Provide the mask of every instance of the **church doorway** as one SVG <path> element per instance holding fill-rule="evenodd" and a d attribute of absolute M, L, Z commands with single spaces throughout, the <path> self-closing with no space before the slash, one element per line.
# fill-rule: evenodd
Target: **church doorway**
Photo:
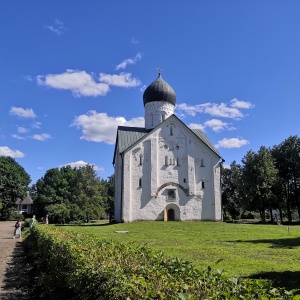
<path fill-rule="evenodd" d="M 171 209 L 168 209 L 167 214 L 167 221 L 175 221 L 175 210 L 173 208 L 169 208 Z"/>

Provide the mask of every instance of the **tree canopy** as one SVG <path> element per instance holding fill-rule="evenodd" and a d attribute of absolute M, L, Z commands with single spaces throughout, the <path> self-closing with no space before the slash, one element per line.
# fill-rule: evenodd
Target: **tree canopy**
<path fill-rule="evenodd" d="M 0 209 L 2 218 L 6 219 L 10 218 L 10 215 L 14 213 L 15 209 L 15 203 L 18 197 L 22 199 L 25 195 L 31 180 L 29 175 L 22 166 L 19 165 L 13 158 L 1 156 L 0 159 Z"/>

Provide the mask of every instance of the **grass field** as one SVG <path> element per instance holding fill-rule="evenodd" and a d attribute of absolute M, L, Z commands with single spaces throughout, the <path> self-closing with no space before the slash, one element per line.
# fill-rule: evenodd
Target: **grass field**
<path fill-rule="evenodd" d="M 105 239 L 117 240 L 125 243 L 134 242 L 141 244 L 147 244 L 149 248 L 155 251 L 163 251 L 167 256 L 178 257 L 191 262 L 199 269 L 204 269 L 210 266 L 215 269 L 223 269 L 231 276 L 235 276 L 258 278 L 265 278 L 273 280 L 275 285 L 283 287 L 287 289 L 300 288 L 300 226 L 291 226 L 289 231 L 287 226 L 248 224 L 235 224 L 208 222 L 137 222 L 121 224 L 111 224 L 104 223 L 79 226 L 63 226 L 64 229 L 70 229 L 82 233 L 89 233 Z M 116 231 L 128 231 L 128 233 L 116 233 Z"/>

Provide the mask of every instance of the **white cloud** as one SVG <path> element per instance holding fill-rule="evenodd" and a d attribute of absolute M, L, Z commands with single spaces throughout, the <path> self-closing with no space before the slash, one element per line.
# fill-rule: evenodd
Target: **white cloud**
<path fill-rule="evenodd" d="M 141 82 L 137 79 L 133 77 L 131 73 L 120 73 L 119 75 L 115 74 L 110 74 L 100 73 L 100 81 L 105 83 L 111 86 L 126 87 L 135 87 L 141 85 Z"/>
<path fill-rule="evenodd" d="M 23 118 L 35 118 L 36 116 L 36 115 L 32 109 L 24 109 L 20 107 L 11 107 L 10 111 L 8 112 L 12 115 L 16 115 Z"/>
<path fill-rule="evenodd" d="M 13 134 L 12 137 L 19 140 L 24 140 L 25 138 L 16 134 Z"/>
<path fill-rule="evenodd" d="M 76 168 L 83 167 L 87 165 L 89 165 L 93 166 L 95 171 L 98 171 L 103 172 L 104 170 L 104 168 L 91 163 L 83 162 L 85 161 L 79 160 L 81 161 L 66 163 L 68 164 L 60 165 L 59 168 L 61 168 L 67 166 L 71 166 L 72 168 Z"/>
<path fill-rule="evenodd" d="M 93 110 L 85 114 L 75 117 L 75 118 L 71 126 L 74 126 L 82 130 L 82 135 L 80 138 L 88 141 L 99 142 L 104 142 L 108 144 L 115 144 L 116 131 L 118 126 L 129 126 L 144 127 L 144 118 L 142 117 L 132 119 L 128 121 L 122 117 L 111 117 L 104 113 L 98 113 Z"/>
<path fill-rule="evenodd" d="M 124 69 L 128 66 L 126 65 L 131 65 L 136 63 L 136 62 L 142 58 L 142 55 L 139 53 L 138 53 L 134 56 L 136 57 L 126 59 L 121 62 L 121 63 L 116 66 L 116 70 L 123 69 Z"/>
<path fill-rule="evenodd" d="M 203 124 L 190 123 L 188 126 L 189 128 L 194 129 L 200 129 L 204 131 L 205 130 L 205 126 L 201 125 Z"/>
<path fill-rule="evenodd" d="M 33 79 L 30 75 L 26 75 L 25 77 L 24 75 L 24 79 L 28 81 L 33 81 Z"/>
<path fill-rule="evenodd" d="M 245 145 L 249 144 L 249 141 L 244 139 L 234 138 L 225 138 L 221 140 L 214 146 L 217 148 L 239 148 Z"/>
<path fill-rule="evenodd" d="M 65 30 L 65 28 L 63 22 L 58 19 L 55 19 L 54 22 L 54 24 L 50 25 L 45 25 L 45 29 L 46 28 L 52 32 L 56 33 L 57 35 L 61 35 Z"/>
<path fill-rule="evenodd" d="M 15 158 L 23 158 L 25 155 L 21 151 L 17 150 L 13 150 L 6 146 L 1 146 L 0 149 L 0 156 L 3 156 Z"/>
<path fill-rule="evenodd" d="M 230 125 L 230 124 L 217 119 L 212 119 L 210 120 L 205 122 L 204 125 L 206 127 L 208 127 L 212 129 L 213 131 L 218 132 L 219 132 L 225 129 L 230 130 L 236 129 L 233 127 L 228 126 Z"/>
<path fill-rule="evenodd" d="M 42 123 L 40 122 L 35 122 L 31 124 L 31 127 L 39 129 L 40 128 Z"/>
<path fill-rule="evenodd" d="M 48 134 L 45 133 L 41 134 L 34 134 L 32 137 L 33 139 L 41 141 L 46 141 L 46 140 L 51 138 L 52 137 Z"/>
<path fill-rule="evenodd" d="M 131 73 L 110 74 L 102 73 L 99 74 L 99 82 L 95 81 L 94 74 L 89 74 L 85 71 L 74 70 L 68 69 L 65 73 L 57 74 L 38 75 L 36 78 L 38 85 L 51 87 L 52 88 L 66 90 L 70 90 L 75 97 L 86 96 L 105 96 L 110 90 L 110 86 L 127 87 L 135 87 L 140 85 L 141 83 L 138 79 L 134 78 Z"/>
<path fill-rule="evenodd" d="M 22 127 L 18 127 L 17 130 L 18 133 L 27 133 L 28 131 L 26 128 Z"/>
<path fill-rule="evenodd" d="M 250 102 L 240 101 L 235 98 L 231 100 L 229 106 L 225 103 L 219 103 L 221 104 L 213 103 L 207 103 L 194 105 L 189 105 L 185 103 L 179 104 L 176 107 L 176 109 L 180 115 L 184 117 L 184 116 L 188 115 L 195 116 L 199 113 L 203 113 L 211 115 L 216 117 L 220 117 L 236 119 L 240 119 L 245 116 L 240 109 L 248 109 L 254 107 Z"/>
<path fill-rule="evenodd" d="M 81 71 L 68 69 L 65 73 L 59 74 L 48 74 L 44 76 L 39 74 L 36 79 L 38 84 L 48 86 L 57 89 L 70 90 L 73 94 L 73 95 L 78 97 L 83 96 L 102 96 L 106 95 L 109 90 L 109 85 L 105 83 L 97 83 L 92 76 L 84 71 Z"/>
<path fill-rule="evenodd" d="M 230 101 L 231 108 L 232 107 L 243 109 L 249 109 L 254 107 L 254 105 L 249 102 L 243 101 L 241 101 L 236 98 L 235 98 Z"/>

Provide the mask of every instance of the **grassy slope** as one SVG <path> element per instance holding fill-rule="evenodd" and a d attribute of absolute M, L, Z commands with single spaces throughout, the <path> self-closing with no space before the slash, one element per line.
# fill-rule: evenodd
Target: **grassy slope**
<path fill-rule="evenodd" d="M 288 289 L 295 288 L 300 288 L 298 281 L 300 277 L 300 227 L 296 226 L 291 227 L 290 232 L 287 231 L 287 226 L 267 225 L 235 224 L 204 222 L 135 222 L 137 223 L 117 224 L 104 226 L 94 225 L 62 227 L 85 233 L 91 233 L 100 237 L 117 240 L 125 243 L 134 241 L 143 244 L 156 251 L 163 251 L 166 255 L 178 257 L 192 262 L 199 269 L 203 269 L 210 265 L 214 268 L 223 269 L 232 276 L 261 276 L 271 279 L 276 279 L 278 285 L 284 286 Z M 115 231 L 129 231 L 128 235 L 115 233 Z"/>

